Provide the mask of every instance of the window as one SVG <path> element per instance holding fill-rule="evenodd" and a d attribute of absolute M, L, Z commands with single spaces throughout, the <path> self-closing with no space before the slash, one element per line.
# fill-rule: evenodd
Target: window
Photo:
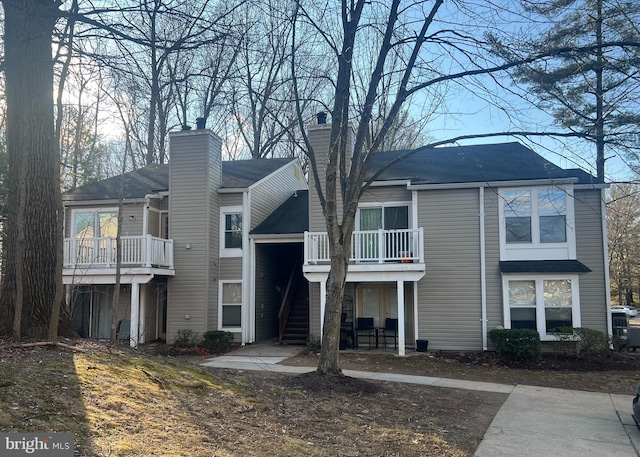
<path fill-rule="evenodd" d="M 374 206 L 358 208 L 358 225 L 360 233 L 356 235 L 357 239 L 356 243 L 358 260 L 366 262 L 380 260 L 380 253 L 383 253 L 383 259 L 399 261 L 403 255 L 408 255 L 412 252 L 411 234 L 406 230 L 409 226 L 409 207 L 405 205 Z M 384 234 L 382 239 L 379 238 L 378 230 L 389 231 Z M 400 232 L 392 232 L 396 229 Z"/>
<path fill-rule="evenodd" d="M 75 238 L 70 246 L 70 251 L 69 255 L 74 256 L 73 262 L 81 264 L 91 264 L 95 263 L 108 264 L 116 260 L 116 246 L 115 239 L 117 234 L 118 220 L 118 212 L 114 209 L 100 209 L 86 210 L 74 210 L 72 213 L 72 238 Z"/>
<path fill-rule="evenodd" d="M 361 231 L 366 231 L 382 229 L 386 230 L 399 229 L 409 229 L 408 210 L 408 206 L 393 206 L 362 208 L 359 209 L 359 226 Z"/>
<path fill-rule="evenodd" d="M 242 214 L 238 213 L 232 214 L 225 214 L 225 231 L 224 244 L 226 249 L 242 248 Z"/>
<path fill-rule="evenodd" d="M 522 276 L 513 276 L 504 277 L 505 299 L 505 327 L 516 329 L 533 329 L 538 331 L 543 339 L 551 340 L 555 329 L 562 327 L 580 327 L 578 284 L 576 275 L 561 277 L 548 278 L 534 275 Z"/>
<path fill-rule="evenodd" d="M 75 238 L 81 238 L 110 237 L 115 238 L 117 234 L 117 227 L 118 215 L 117 210 L 103 210 L 79 210 L 73 212 L 74 218 L 74 232 L 73 234 Z"/>
<path fill-rule="evenodd" d="M 221 256 L 225 257 L 242 256 L 243 234 L 243 214 L 242 207 L 227 207 L 221 209 Z"/>
<path fill-rule="evenodd" d="M 220 307 L 221 319 L 220 317 L 221 328 L 240 328 L 242 325 L 242 282 L 230 281 L 220 281 Z"/>
<path fill-rule="evenodd" d="M 500 190 L 499 198 L 501 255 L 501 260 L 560 260 L 576 258 L 575 234 L 574 228 L 575 224 L 574 210 L 571 186 L 551 186 L 526 189 L 520 188 L 504 189 Z"/>
<path fill-rule="evenodd" d="M 506 234 L 506 243 L 531 243 L 532 239 L 531 234 L 531 191 L 506 191 L 504 194 L 504 207 Z"/>
<path fill-rule="evenodd" d="M 567 242 L 566 229 L 567 200 L 565 191 L 561 189 L 537 189 L 535 190 L 508 190 L 503 192 L 503 201 L 506 243 L 510 244 L 517 243 L 562 243 Z M 536 226 L 537 230 L 532 230 Z"/>
<path fill-rule="evenodd" d="M 540 235 L 540 243 L 562 243 L 567 241 L 566 234 L 566 195 L 564 191 L 547 189 L 538 191 L 538 204 Z"/>

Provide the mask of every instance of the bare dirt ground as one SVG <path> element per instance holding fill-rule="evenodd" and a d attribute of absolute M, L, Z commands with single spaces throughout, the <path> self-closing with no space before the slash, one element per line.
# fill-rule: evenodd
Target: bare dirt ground
<path fill-rule="evenodd" d="M 57 347 L 19 348 L 0 342 L 0 430 L 5 432 L 68 431 L 76 435 L 76 456 L 274 456 L 472 456 L 506 395 L 392 383 L 370 382 L 344 377 L 320 377 L 314 374 L 291 376 L 274 373 L 204 369 L 180 357 L 156 356 L 87 341 L 70 342 L 90 352 L 76 352 Z M 350 362 L 371 369 L 389 369 L 383 360 L 370 361 L 358 355 L 351 362 L 345 356 L 345 368 Z M 313 361 L 316 355 L 296 357 L 295 362 Z M 402 360 L 390 356 L 388 364 Z"/>

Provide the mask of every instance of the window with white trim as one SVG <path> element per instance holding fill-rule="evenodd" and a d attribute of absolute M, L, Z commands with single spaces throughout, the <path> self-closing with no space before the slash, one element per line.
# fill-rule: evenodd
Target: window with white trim
<path fill-rule="evenodd" d="M 554 330 L 563 327 L 580 327 L 578 283 L 577 275 L 544 276 L 540 275 L 506 275 L 503 277 L 505 328 L 516 329 L 520 328 L 537 330 L 542 339 L 554 340 Z"/>
<path fill-rule="evenodd" d="M 243 208 L 240 206 L 236 207 L 225 207 L 221 208 L 221 220 L 220 224 L 221 230 L 220 253 L 221 257 L 237 257 L 242 255 L 243 234 Z"/>
<path fill-rule="evenodd" d="M 409 205 L 400 203 L 388 203 L 384 205 L 377 205 L 365 204 L 358 208 L 357 218 L 356 245 L 356 256 L 359 261 L 379 261 L 381 255 L 388 260 L 398 260 L 405 256 L 411 256 L 413 248 L 412 243 L 412 235 L 406 230 L 410 228 L 409 213 Z M 386 231 L 380 239 L 380 230 Z"/>
<path fill-rule="evenodd" d="M 116 245 L 115 241 L 118 230 L 118 210 L 110 208 L 95 208 L 93 209 L 73 209 L 72 214 L 72 227 L 71 238 L 76 238 L 71 243 L 69 253 L 71 262 L 82 264 L 108 264 L 116 261 Z"/>
<path fill-rule="evenodd" d="M 219 297 L 220 327 L 223 328 L 241 328 L 242 324 L 242 281 L 220 281 Z"/>
<path fill-rule="evenodd" d="M 548 186 L 546 187 L 501 189 L 500 194 L 500 220 L 501 260 L 538 260 L 575 259 L 575 242 L 573 205 L 572 192 L 570 186 Z"/>

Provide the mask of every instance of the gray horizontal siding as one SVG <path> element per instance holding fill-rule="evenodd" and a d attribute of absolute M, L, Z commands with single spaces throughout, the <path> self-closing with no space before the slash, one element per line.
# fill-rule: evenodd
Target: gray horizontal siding
<path fill-rule="evenodd" d="M 418 284 L 418 298 L 419 338 L 429 340 L 429 347 L 435 349 L 461 350 L 482 349 L 481 314 L 481 293 L 478 189 L 447 190 L 424 191 L 418 192 L 418 225 L 424 227 L 425 247 L 426 275 Z"/>
<path fill-rule="evenodd" d="M 171 237 L 174 241 L 174 259 L 176 275 L 169 279 L 168 290 L 169 307 L 167 336 L 171 341 L 179 329 L 191 329 L 199 333 L 207 331 L 210 303 L 213 295 L 210 264 L 211 251 L 218 251 L 212 245 L 219 236 L 217 230 L 214 237 L 212 226 L 219 218 L 219 212 L 214 210 L 218 206 L 217 193 L 221 181 L 220 148 L 220 140 L 206 131 L 189 134 L 178 133 L 171 136 L 171 159 L 170 187 L 171 197 L 169 206 L 171 221 Z"/>
<path fill-rule="evenodd" d="M 582 326 L 606 332 L 607 326 L 606 320 L 608 309 L 606 301 L 604 253 L 602 223 L 601 200 L 601 190 L 576 190 L 574 196 L 574 202 L 576 222 L 576 239 L 577 259 L 593 271 L 579 276 Z"/>
<path fill-rule="evenodd" d="M 394 186 L 392 187 L 371 187 L 360 200 L 360 203 L 371 203 L 384 204 L 390 202 L 404 202 L 411 203 L 411 192 L 407 190 L 406 186 Z"/>
<path fill-rule="evenodd" d="M 243 195 L 242 191 L 241 192 L 229 194 L 225 193 L 219 195 L 219 201 L 221 207 L 228 206 L 243 206 Z"/>
<path fill-rule="evenodd" d="M 305 178 L 297 161 L 288 164 L 274 173 L 251 189 L 251 222 L 250 231 L 263 221 L 277 208 L 289 198 L 295 191 L 300 190 L 307 189 Z"/>

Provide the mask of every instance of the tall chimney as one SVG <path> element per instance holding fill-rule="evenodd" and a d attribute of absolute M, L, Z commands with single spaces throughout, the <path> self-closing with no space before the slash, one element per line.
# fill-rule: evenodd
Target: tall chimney
<path fill-rule="evenodd" d="M 327 113 L 325 112 L 318 112 L 317 115 L 317 123 L 320 124 L 326 124 L 327 117 Z"/>
<path fill-rule="evenodd" d="M 196 128 L 199 129 L 205 129 L 206 119 L 207 118 L 201 117 L 200 117 L 196 119 Z"/>

